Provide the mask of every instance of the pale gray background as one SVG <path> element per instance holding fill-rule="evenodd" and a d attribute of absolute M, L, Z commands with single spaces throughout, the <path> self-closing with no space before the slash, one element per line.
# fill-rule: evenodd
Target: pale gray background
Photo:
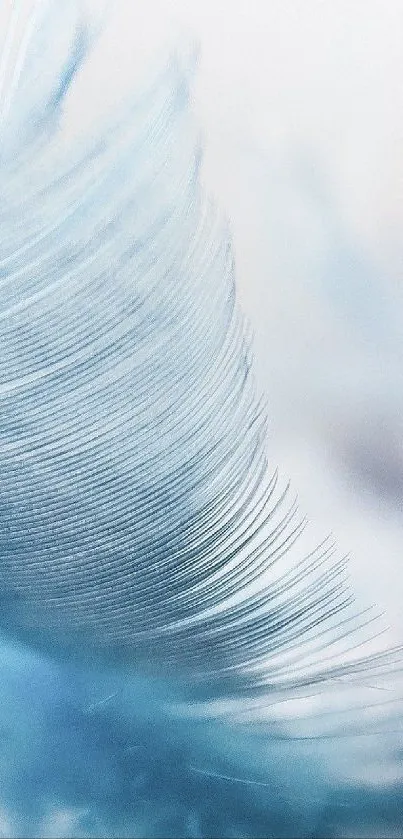
<path fill-rule="evenodd" d="M 71 104 L 67 125 L 89 127 L 95 115 L 161 62 L 173 43 L 189 53 L 195 40 L 201 53 L 194 88 L 194 106 L 205 137 L 204 181 L 231 221 L 237 258 L 239 295 L 254 328 L 258 372 L 268 399 L 271 426 L 270 455 L 293 480 L 303 507 L 317 524 L 319 537 L 330 529 L 337 535 L 341 548 L 352 552 L 352 570 L 358 587 L 385 608 L 396 640 L 403 637 L 402 506 L 403 493 L 402 284 L 401 260 L 403 99 L 402 6 L 400 0 L 225 0 L 151 0 L 145 4 L 122 0 L 113 4 L 91 0 L 96 12 L 106 8 L 111 17 L 83 79 L 80 96 Z"/>

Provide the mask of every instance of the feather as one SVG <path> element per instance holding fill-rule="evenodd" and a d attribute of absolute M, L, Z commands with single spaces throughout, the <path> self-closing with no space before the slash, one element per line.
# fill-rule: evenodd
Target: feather
<path fill-rule="evenodd" d="M 91 32 L 72 4 L 38 3 L 18 38 L 18 18 L 11 16 L 1 72 L 1 181 L 2 187 L 0 277 L 1 523 L 0 618 L 4 639 L 4 706 L 19 709 L 5 724 L 16 754 L 15 771 L 4 775 L 5 810 L 16 808 L 18 835 L 142 835 L 156 836 L 315 835 L 326 819 L 332 830 L 339 830 L 341 790 L 314 742 L 360 733 L 351 692 L 367 705 L 366 684 L 400 663 L 401 649 L 385 650 L 374 643 L 382 629 L 373 610 L 354 604 L 345 564 L 330 539 L 316 547 L 288 487 L 271 468 L 266 455 L 266 410 L 254 382 L 251 338 L 236 299 L 234 261 L 230 232 L 200 185 L 201 146 L 190 108 L 191 75 L 176 55 L 143 94 L 133 97 L 94 136 L 66 149 L 60 139 L 62 108 L 91 46 Z M 293 731 L 284 708 L 326 694 L 328 719 L 297 714 Z M 23 719 L 36 714 L 35 724 L 22 747 Z M 49 60 L 40 45 L 49 37 L 56 46 Z M 377 715 L 369 716 L 366 734 L 377 733 Z M 339 706 L 346 702 L 351 714 L 347 729 Z M 33 673 L 29 689 L 22 675 L 28 668 Z M 376 812 L 374 793 L 366 813 Z M 27 778 L 16 793 L 17 775 Z M 38 778 L 39 764 L 49 768 Z"/>

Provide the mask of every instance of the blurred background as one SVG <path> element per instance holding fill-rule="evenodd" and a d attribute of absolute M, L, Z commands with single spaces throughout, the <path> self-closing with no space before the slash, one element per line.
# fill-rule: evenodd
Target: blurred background
<path fill-rule="evenodd" d="M 81 95 L 73 99 L 66 121 L 70 129 L 90 127 L 95 116 L 116 102 L 151 67 L 159 66 L 172 45 L 199 56 L 194 85 L 194 109 L 203 134 L 205 183 L 231 225 L 236 255 L 239 298 L 255 332 L 256 369 L 268 402 L 270 426 L 269 452 L 272 460 L 292 479 L 303 507 L 321 535 L 333 531 L 343 551 L 351 552 L 351 567 L 357 588 L 386 611 L 394 640 L 403 640 L 403 518 L 403 384 L 402 380 L 403 308 L 401 225 L 403 216 L 403 57 L 401 46 L 403 7 L 399 0 L 336 0 L 150 0 L 145 4 L 88 0 L 91 7 L 108 21 L 81 81 Z"/>

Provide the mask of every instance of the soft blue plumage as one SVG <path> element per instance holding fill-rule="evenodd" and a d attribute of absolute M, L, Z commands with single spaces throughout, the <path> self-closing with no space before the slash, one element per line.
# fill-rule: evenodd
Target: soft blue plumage
<path fill-rule="evenodd" d="M 266 462 L 265 415 L 251 372 L 250 339 L 236 301 L 230 234 L 199 185 L 200 146 L 189 103 L 189 74 L 175 56 L 145 92 L 132 99 L 92 139 L 67 149 L 57 133 L 62 106 L 91 46 L 92 34 L 72 4 L 37 3 L 18 37 L 18 5 L 4 49 L 11 44 L 1 85 L 0 440 L 1 516 L 0 619 L 3 636 L 1 801 L 5 832 L 18 836 L 288 836 L 357 835 L 373 826 L 387 836 L 398 826 L 399 788 L 365 788 L 359 780 L 362 756 L 353 743 L 364 739 L 369 753 L 378 750 L 380 763 L 392 756 L 396 716 L 381 701 L 368 715 L 368 683 L 398 663 L 400 651 L 378 651 L 373 640 L 380 631 L 374 611 L 353 603 L 345 565 L 329 541 L 315 548 L 289 492 Z M 355 768 L 349 775 L 340 757 L 340 746 Z M 294 701 L 295 713 L 283 713 Z"/>

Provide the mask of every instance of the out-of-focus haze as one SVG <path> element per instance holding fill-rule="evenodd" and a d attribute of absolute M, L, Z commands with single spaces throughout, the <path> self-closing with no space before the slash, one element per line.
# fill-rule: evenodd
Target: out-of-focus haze
<path fill-rule="evenodd" d="M 344 0 L 225 0 L 199 3 L 180 0 L 153 0 L 144 4 L 122 0 L 110 9 L 108 3 L 92 0 L 92 8 L 107 14 L 108 24 L 84 76 L 81 97 L 76 97 L 66 121 L 70 127 L 89 127 L 95 116 L 114 103 L 127 84 L 160 64 L 172 44 L 189 54 L 197 44 L 199 58 L 194 87 L 194 107 L 203 133 L 205 154 L 204 179 L 231 223 L 236 251 L 239 295 L 254 329 L 258 375 L 267 396 L 271 426 L 269 444 L 271 456 L 292 479 L 307 513 L 317 523 L 318 535 L 333 530 L 342 548 L 352 553 L 352 570 L 358 589 L 385 609 L 395 638 L 402 638 L 403 556 L 403 434 L 401 225 L 403 213 L 403 106 L 401 33 L 403 24 L 403 8 L 399 0 L 356 2 Z"/>

